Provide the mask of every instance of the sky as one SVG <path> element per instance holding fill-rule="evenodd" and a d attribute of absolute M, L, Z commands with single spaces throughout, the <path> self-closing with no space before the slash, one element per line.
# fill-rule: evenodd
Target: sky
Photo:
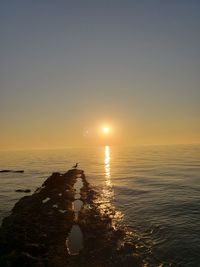
<path fill-rule="evenodd" d="M 0 53 L 0 149 L 51 148 L 62 148 L 70 146 L 78 146 L 104 144 L 131 145 L 200 143 L 200 1 L 170 0 L 166 1 L 154 0 L 70 0 L 37 0 L 11 1 L 1 0 L 0 5 L 0 34 L 1 38 Z M 106 137 L 100 130 L 103 126 L 110 127 L 110 133 Z"/>

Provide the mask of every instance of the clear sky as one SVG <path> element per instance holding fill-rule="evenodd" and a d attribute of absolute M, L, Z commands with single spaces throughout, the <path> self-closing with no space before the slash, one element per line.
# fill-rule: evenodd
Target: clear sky
<path fill-rule="evenodd" d="M 11 1 L 1 0 L 0 5 L 0 122 L 1 126 L 0 137 L 0 149 L 37 148 L 48 148 L 74 146 L 96 143 L 103 143 L 103 137 L 96 129 L 104 125 L 111 127 L 109 142 L 128 145 L 155 144 L 200 143 L 200 1 L 190 0 L 147 1 L 139 0 L 57 0 Z"/>

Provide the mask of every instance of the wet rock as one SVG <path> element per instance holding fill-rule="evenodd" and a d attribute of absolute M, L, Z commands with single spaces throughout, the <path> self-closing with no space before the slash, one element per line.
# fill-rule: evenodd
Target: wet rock
<path fill-rule="evenodd" d="M 126 267 L 142 267 L 142 262 L 141 257 L 137 254 L 134 254 L 126 256 L 123 262 L 123 266 Z"/>
<path fill-rule="evenodd" d="M 29 193 L 32 191 L 29 189 L 18 189 L 14 191 L 16 192 Z"/>
<path fill-rule="evenodd" d="M 62 247 L 62 255 L 59 255 L 59 259 L 61 259 L 65 262 L 67 253 L 66 252 L 65 240 L 72 226 L 74 213 L 70 206 L 72 206 L 71 201 L 68 197 L 73 195 L 73 184 L 75 180 L 76 171 L 70 172 L 61 175 L 58 173 L 53 173 L 44 183 L 42 187 L 30 196 L 23 197 L 17 202 L 12 210 L 11 215 L 4 219 L 0 231 L 0 262 L 2 262 L 1 266 L 7 266 L 7 261 L 9 266 L 41 266 L 47 262 L 49 262 L 47 255 L 49 255 L 52 246 L 55 247 Z M 70 192 L 65 194 L 65 189 L 68 185 Z M 52 207 L 56 205 L 61 209 L 62 212 Z M 26 190 L 18 189 L 18 192 L 29 192 Z M 50 257 L 53 261 L 52 257 L 56 257 L 58 255 L 54 255 Z M 61 196 L 57 195 L 62 192 Z M 46 198 L 48 201 L 43 202 Z"/>
<path fill-rule="evenodd" d="M 32 256 L 36 256 L 35 257 L 40 255 L 44 253 L 46 250 L 45 251 L 45 246 L 40 244 L 25 244 L 25 247 L 24 245 L 23 250 Z"/>
<path fill-rule="evenodd" d="M 24 170 L 15 170 L 17 171 L 13 170 L 0 170 L 0 173 L 5 173 L 9 172 L 18 173 L 24 173 Z"/>
<path fill-rule="evenodd" d="M 129 242 L 125 242 L 127 243 L 124 243 L 123 250 L 125 253 L 130 254 L 136 251 L 136 248 L 134 244 Z"/>
<path fill-rule="evenodd" d="M 15 250 L 10 253 L 11 254 L 4 255 L 4 256 L 0 258 L 0 266 L 3 267 L 44 267 L 44 265 L 41 261 L 40 259 L 36 258 L 25 252 L 20 252 L 16 250 Z"/>

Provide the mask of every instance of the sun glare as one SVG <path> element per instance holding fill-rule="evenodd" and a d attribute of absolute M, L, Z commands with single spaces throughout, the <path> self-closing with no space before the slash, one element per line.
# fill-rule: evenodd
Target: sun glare
<path fill-rule="evenodd" d="M 109 134 L 110 130 L 109 127 L 103 127 L 102 130 L 104 134 Z"/>

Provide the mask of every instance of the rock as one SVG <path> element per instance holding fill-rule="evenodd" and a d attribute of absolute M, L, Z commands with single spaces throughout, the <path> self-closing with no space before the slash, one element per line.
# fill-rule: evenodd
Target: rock
<path fill-rule="evenodd" d="M 134 253 L 134 254 L 126 256 L 124 260 L 123 266 L 126 267 L 142 267 L 142 262 L 141 257 L 137 254 Z"/>
<path fill-rule="evenodd" d="M 45 181 L 44 186 L 31 195 L 23 197 L 17 202 L 12 210 L 12 214 L 3 219 L 2 225 L 0 229 L 0 266 L 4 267 L 43 266 L 51 266 L 50 261 L 53 262 L 58 255 L 62 266 L 66 266 L 67 254 L 67 250 L 65 241 L 73 223 L 73 216 L 74 212 L 71 208 L 72 204 L 72 200 L 68 199 L 68 195 L 73 196 L 73 185 L 76 180 L 75 176 L 77 172 L 75 169 L 73 172 L 68 172 L 63 175 L 56 173 L 53 174 Z M 61 210 L 62 211 L 66 208 L 66 212 L 61 212 L 52 207 L 52 203 L 57 203 Z M 30 189 L 17 189 L 16 192 L 30 193 Z M 53 255 L 50 251 L 54 251 L 56 247 L 59 247 L 59 251 L 55 251 Z M 65 192 L 67 185 L 70 190 L 69 194 Z M 43 204 L 42 201 L 46 199 L 50 200 Z M 61 196 L 57 195 L 62 192 Z"/>
<path fill-rule="evenodd" d="M 17 171 L 11 170 L 0 170 L 0 173 L 5 173 L 9 172 L 18 173 L 24 173 L 24 170 L 15 170 Z"/>
<path fill-rule="evenodd" d="M 38 256 L 43 253 L 44 253 L 45 249 L 44 245 L 38 244 L 25 244 L 25 247 L 24 245 L 23 250 L 32 256 Z"/>
<path fill-rule="evenodd" d="M 18 189 L 14 191 L 17 192 L 21 192 L 26 193 L 30 193 L 32 191 L 29 189 Z"/>
<path fill-rule="evenodd" d="M 46 198 L 42 200 L 42 202 L 43 204 L 48 202 L 50 199 L 51 198 L 47 197 Z"/>
<path fill-rule="evenodd" d="M 130 254 L 136 251 L 136 249 L 135 245 L 129 242 L 125 242 L 127 243 L 124 243 L 124 245 L 122 249 L 123 249 L 125 253 Z"/>
<path fill-rule="evenodd" d="M 44 266 L 38 258 L 34 257 L 33 257 L 29 254 L 24 252 L 14 251 L 13 251 L 9 254 L 5 255 L 5 256 L 0 258 L 0 266 L 3 267 L 44 267 Z"/>

